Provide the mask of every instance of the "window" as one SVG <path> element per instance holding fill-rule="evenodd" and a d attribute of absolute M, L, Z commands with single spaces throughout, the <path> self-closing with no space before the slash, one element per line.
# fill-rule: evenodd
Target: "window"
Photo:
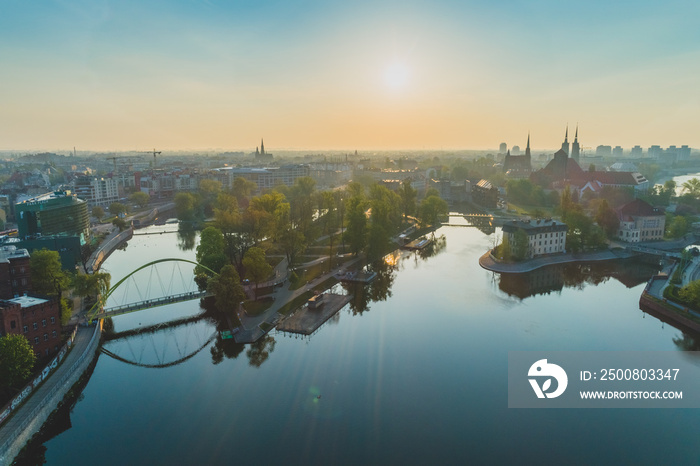
<path fill-rule="evenodd" d="M 34 330 L 38 329 L 38 325 L 35 321 L 33 324 L 33 328 Z"/>
<path fill-rule="evenodd" d="M 16 327 L 16 321 L 12 320 L 10 323 L 10 327 L 11 329 L 15 329 Z"/>
<path fill-rule="evenodd" d="M 45 327 L 46 327 L 47 323 L 46 319 L 43 319 L 42 322 L 42 326 Z"/>
<path fill-rule="evenodd" d="M 35 345 L 38 344 L 39 344 L 39 338 L 37 337 L 35 337 L 34 340 Z"/>
<path fill-rule="evenodd" d="M 51 323 L 54 324 L 55 324 L 55 317 L 51 317 Z"/>
<path fill-rule="evenodd" d="M 42 336 L 44 337 L 44 341 L 48 341 L 48 334 L 46 333 Z"/>
<path fill-rule="evenodd" d="M 26 333 L 28 332 L 28 327 L 29 326 L 25 325 L 23 327 L 23 332 Z"/>
<path fill-rule="evenodd" d="M 22 278 L 21 280 L 21 284 L 23 285 L 27 285 L 27 281 L 26 278 Z"/>
<path fill-rule="evenodd" d="M 55 338 L 57 337 L 57 333 L 56 330 L 53 330 L 52 333 L 52 337 Z"/>

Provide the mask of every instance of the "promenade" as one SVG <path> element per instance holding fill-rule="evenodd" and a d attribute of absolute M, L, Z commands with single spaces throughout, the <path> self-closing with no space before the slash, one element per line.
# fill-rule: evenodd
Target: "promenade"
<path fill-rule="evenodd" d="M 21 407 L 14 412 L 11 418 L 0 426 L 0 466 L 9 465 L 21 448 L 29 439 L 33 433 L 39 430 L 57 404 L 52 403 L 55 399 L 62 400 L 65 393 L 79 378 L 83 374 L 82 366 L 90 353 L 90 348 L 97 345 L 95 340 L 99 341 L 99 331 L 93 326 L 88 327 L 79 327 L 72 348 L 61 364 L 24 403 Z M 19 437 L 25 437 L 19 441 Z"/>
<path fill-rule="evenodd" d="M 576 254 L 570 253 L 544 256 L 519 262 L 505 262 L 497 261 L 489 250 L 479 258 L 479 263 L 481 267 L 492 272 L 505 273 L 523 273 L 528 272 L 551 265 L 581 262 L 588 262 L 614 260 L 635 257 L 635 253 L 622 250 L 607 250 L 593 252 Z"/>

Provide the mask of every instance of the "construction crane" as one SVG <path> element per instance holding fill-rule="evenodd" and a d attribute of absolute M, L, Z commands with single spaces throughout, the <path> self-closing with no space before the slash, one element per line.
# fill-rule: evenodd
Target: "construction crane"
<path fill-rule="evenodd" d="M 107 157 L 107 160 L 113 160 L 114 162 L 114 173 L 117 173 L 117 159 L 120 157 Z"/>
<path fill-rule="evenodd" d="M 154 147 L 153 151 L 139 152 L 137 153 L 146 153 L 150 154 L 152 153 L 154 158 L 153 161 L 153 166 L 155 169 L 156 163 L 156 156 L 157 154 L 161 154 L 161 151 L 156 151 Z"/>

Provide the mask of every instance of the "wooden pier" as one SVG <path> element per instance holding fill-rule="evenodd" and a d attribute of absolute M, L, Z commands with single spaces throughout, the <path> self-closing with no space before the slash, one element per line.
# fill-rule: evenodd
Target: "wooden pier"
<path fill-rule="evenodd" d="M 351 300 L 352 295 L 343 295 L 328 293 L 324 293 L 323 298 L 323 304 L 315 309 L 309 309 L 309 305 L 305 305 L 276 326 L 277 330 L 285 332 L 310 335 Z"/>

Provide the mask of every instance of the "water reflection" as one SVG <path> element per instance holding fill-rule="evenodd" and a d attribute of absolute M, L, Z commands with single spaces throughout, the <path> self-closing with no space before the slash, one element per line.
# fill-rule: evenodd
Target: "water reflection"
<path fill-rule="evenodd" d="M 391 296 L 391 287 L 394 282 L 398 256 L 392 254 L 368 266 L 368 270 L 377 273 L 376 278 L 368 284 L 354 283 L 343 284 L 343 286 L 352 297 L 350 304 L 350 310 L 353 315 L 360 315 L 369 310 L 369 306 L 371 302 L 384 301 Z"/>
<path fill-rule="evenodd" d="M 545 267 L 526 273 L 515 274 L 509 273 L 498 274 L 498 287 L 502 291 L 521 300 L 533 296 L 560 292 L 564 287 L 582 290 L 588 285 L 596 285 L 607 282 L 611 277 L 630 288 L 646 282 L 658 271 L 658 266 L 645 263 L 635 259 L 628 260 L 554 265 Z"/>
<path fill-rule="evenodd" d="M 195 246 L 195 242 L 196 236 L 197 231 L 189 224 L 180 223 L 177 233 L 177 238 L 178 240 L 177 245 L 180 250 L 185 251 L 193 250 Z"/>
<path fill-rule="evenodd" d="M 466 222 L 476 227 L 480 231 L 487 235 L 491 235 L 495 233 L 496 229 L 492 219 L 487 217 L 465 217 Z"/>

